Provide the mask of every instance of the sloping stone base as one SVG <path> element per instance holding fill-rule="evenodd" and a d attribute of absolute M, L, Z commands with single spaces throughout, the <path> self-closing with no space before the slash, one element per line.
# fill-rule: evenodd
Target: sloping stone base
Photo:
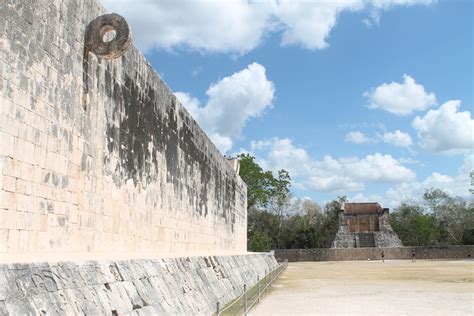
<path fill-rule="evenodd" d="M 64 262 L 54 263 L 37 263 L 0 265 L 0 314 L 53 315 L 79 314 L 94 315 L 114 315 L 133 314 L 137 315 L 176 314 L 215 314 L 216 302 L 220 302 L 222 306 L 242 293 L 244 283 L 250 286 L 256 283 L 258 277 L 278 266 L 274 256 L 270 254 L 259 253 L 242 255 L 176 258 L 147 260 Z"/>

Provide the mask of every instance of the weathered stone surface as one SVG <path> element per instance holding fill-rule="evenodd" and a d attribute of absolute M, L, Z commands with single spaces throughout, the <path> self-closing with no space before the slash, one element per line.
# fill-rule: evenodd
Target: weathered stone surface
<path fill-rule="evenodd" d="M 229 164 L 139 51 L 132 46 L 118 59 L 105 60 L 91 53 L 83 66 L 86 28 L 90 22 L 107 13 L 97 0 L 73 1 L 66 0 L 10 1 L 0 1 L 0 258 L 11 262 L 24 260 L 64 260 L 109 258 L 121 254 L 126 258 L 245 253 L 246 249 L 246 186 L 238 175 L 235 164 Z M 73 282 L 90 283 L 89 272 Z M 123 279 L 128 280 L 127 268 L 123 268 Z M 74 269 L 65 272 L 75 274 Z"/>
<path fill-rule="evenodd" d="M 242 293 L 244 283 L 250 286 L 256 283 L 257 276 L 262 277 L 265 272 L 275 268 L 278 264 L 272 254 L 249 254 L 230 256 L 174 258 L 152 260 L 134 260 L 111 262 L 96 262 L 45 264 L 39 270 L 36 264 L 27 264 L 19 268 L 12 265 L 0 265 L 0 314 L 62 315 L 71 314 L 102 315 L 132 314 L 136 315 L 181 314 L 191 315 L 202 314 L 210 315 L 215 312 L 216 304 L 219 300 L 221 307 Z M 115 279 L 97 277 L 105 266 L 127 272 L 126 276 Z M 89 275 L 84 284 L 75 281 L 80 276 Z M 78 273 L 69 273 L 72 269 Z M 202 262 L 209 262 L 209 267 Z"/>
<path fill-rule="evenodd" d="M 44 262 L 0 264 L 0 315 L 100 315 L 213 314 L 218 300 L 223 305 L 241 293 L 244 283 L 251 285 L 267 271 L 277 266 L 272 254 L 246 254 L 246 186 L 238 175 L 238 164 L 225 159 L 138 50 L 133 47 L 125 49 L 129 38 L 123 24 L 96 19 L 98 33 L 85 37 L 88 23 L 107 13 L 97 0 L 72 1 L 64 0 L 0 1 L 0 261 L 15 262 L 49 261 Z M 100 41 L 110 25 L 117 31 L 116 38 L 107 44 Z M 179 256 L 206 255 L 202 257 L 149 259 Z M 91 37 L 100 45 L 95 49 Z M 232 256 L 208 256 L 231 253 Z M 95 53 L 84 55 L 89 49 Z"/>

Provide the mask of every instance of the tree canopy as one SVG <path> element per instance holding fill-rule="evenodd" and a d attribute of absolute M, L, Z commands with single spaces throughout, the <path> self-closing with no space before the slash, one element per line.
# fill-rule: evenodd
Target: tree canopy
<path fill-rule="evenodd" d="M 272 249 L 321 248 L 329 248 L 337 232 L 339 223 L 338 214 L 342 204 L 348 200 L 345 196 L 339 196 L 322 207 L 312 200 L 295 198 L 290 192 L 291 184 L 290 174 L 285 170 L 279 170 L 275 175 L 270 171 L 264 171 L 251 154 L 240 154 L 240 176 L 247 185 L 248 219 L 248 250 L 253 251 L 268 251 Z M 422 203 L 403 203 L 392 212 L 390 223 L 404 244 L 408 246 L 443 245 L 452 244 L 474 244 L 474 207 L 462 198 L 451 196 L 439 189 L 429 189 L 424 194 Z"/>
<path fill-rule="evenodd" d="M 408 246 L 449 245 L 474 244 L 474 206 L 463 199 L 459 197 L 453 197 L 442 190 L 438 189 L 427 189 L 423 196 L 423 203 L 419 204 L 414 203 L 410 204 L 405 203 L 395 209 L 391 216 L 391 226 L 397 233 L 404 244 Z"/>

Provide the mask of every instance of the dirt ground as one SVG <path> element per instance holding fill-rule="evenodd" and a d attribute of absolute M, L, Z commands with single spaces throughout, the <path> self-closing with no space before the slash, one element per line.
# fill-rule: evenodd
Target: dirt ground
<path fill-rule="evenodd" d="M 418 260 L 414 263 L 408 260 L 391 260 L 384 263 L 380 261 L 299 262 L 290 264 L 257 306 L 251 311 L 250 315 L 303 314 L 332 315 L 474 315 L 474 260 L 452 261 Z"/>

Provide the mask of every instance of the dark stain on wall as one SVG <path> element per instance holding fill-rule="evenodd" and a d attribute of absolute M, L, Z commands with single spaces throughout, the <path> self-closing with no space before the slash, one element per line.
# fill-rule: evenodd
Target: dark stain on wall
<path fill-rule="evenodd" d="M 215 213 L 224 217 L 226 223 L 230 224 L 234 231 L 235 217 L 235 197 L 237 186 L 235 176 L 228 169 L 225 161 L 221 161 L 208 148 L 210 142 L 196 123 L 182 107 L 177 105 L 176 99 L 167 88 L 151 84 L 141 77 L 137 80 L 126 74 L 123 84 L 114 78 L 111 67 L 106 66 L 104 78 L 105 93 L 112 101 L 112 105 L 107 112 L 107 128 L 106 132 L 108 155 L 105 155 L 104 164 L 108 164 L 112 155 L 118 156 L 118 162 L 113 172 L 116 185 L 121 186 L 129 179 L 145 188 L 148 184 L 159 181 L 157 172 L 161 166 L 157 153 L 164 155 L 166 167 L 166 182 L 173 184 L 174 192 L 177 199 L 182 199 L 184 189 L 189 197 L 189 202 L 201 216 L 207 216 L 209 211 L 210 193 L 214 194 Z M 199 185 L 193 177 L 197 172 L 200 176 L 201 182 Z"/>

